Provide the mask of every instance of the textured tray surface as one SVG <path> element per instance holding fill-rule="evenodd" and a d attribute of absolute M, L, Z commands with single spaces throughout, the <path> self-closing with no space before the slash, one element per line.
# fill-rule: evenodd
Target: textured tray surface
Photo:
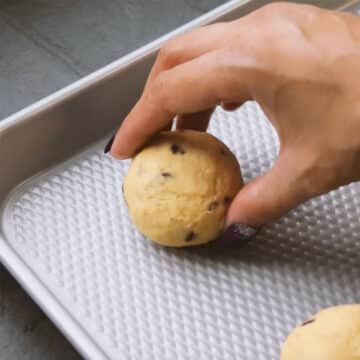
<path fill-rule="evenodd" d="M 4 211 L 3 218 L 7 241 L 69 312 L 112 359 L 224 359 L 261 360 L 278 359 L 279 349 L 282 341 L 293 326 L 321 308 L 341 303 L 360 302 L 360 184 L 353 184 L 305 204 L 274 225 L 263 230 L 258 239 L 245 248 L 231 252 L 206 248 L 179 250 L 165 249 L 152 244 L 135 231 L 128 218 L 126 206 L 121 194 L 121 181 L 129 163 L 116 161 L 102 154 L 102 143 L 46 173 L 41 174 L 17 188 L 11 196 Z M 217 111 L 212 122 L 210 131 L 224 141 L 238 155 L 246 181 L 256 176 L 270 166 L 276 154 L 277 140 L 271 127 L 255 104 L 249 103 L 233 114 Z"/>

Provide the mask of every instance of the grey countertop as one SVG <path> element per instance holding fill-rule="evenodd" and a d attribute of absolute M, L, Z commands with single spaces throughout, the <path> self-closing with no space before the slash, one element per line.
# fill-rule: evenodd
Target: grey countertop
<path fill-rule="evenodd" d="M 225 0 L 60 0 L 56 1 L 36 0 L 0 0 L 0 119 L 67 85 L 157 37 L 216 6 L 226 2 Z M 65 339 L 2 266 L 0 264 L 0 360 L 45 359 L 77 359 L 81 358 Z"/>

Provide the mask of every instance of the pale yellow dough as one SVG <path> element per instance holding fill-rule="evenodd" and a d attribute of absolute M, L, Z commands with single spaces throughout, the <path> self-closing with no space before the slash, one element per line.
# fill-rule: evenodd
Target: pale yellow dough
<path fill-rule="evenodd" d="M 318 313 L 313 319 L 315 321 L 310 321 L 304 325 L 295 329 L 285 342 L 280 360 L 360 360 L 360 305 L 344 305 L 326 309 Z"/>
<path fill-rule="evenodd" d="M 163 132 L 134 158 L 124 182 L 124 194 L 132 220 L 140 231 L 150 239 L 165 246 L 180 247 L 198 245 L 212 241 L 222 232 L 226 213 L 231 201 L 243 185 L 239 164 L 229 149 L 218 139 L 207 133 L 188 130 L 184 131 Z"/>

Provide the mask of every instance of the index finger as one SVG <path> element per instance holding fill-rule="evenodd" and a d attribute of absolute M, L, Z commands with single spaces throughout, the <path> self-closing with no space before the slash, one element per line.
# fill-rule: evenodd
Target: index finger
<path fill-rule="evenodd" d="M 178 114 L 185 114 L 194 113 L 208 109 L 218 104 L 222 101 L 241 103 L 251 98 L 250 88 L 251 70 L 249 72 L 248 57 L 244 55 L 242 67 L 241 61 L 237 61 L 237 66 L 234 71 L 232 60 L 233 54 L 220 50 L 205 54 L 193 60 L 161 73 L 150 85 L 148 89 L 124 121 L 114 140 L 110 155 L 119 158 L 127 158 L 133 156 L 139 148 L 143 147 L 149 139 L 158 132 Z"/>

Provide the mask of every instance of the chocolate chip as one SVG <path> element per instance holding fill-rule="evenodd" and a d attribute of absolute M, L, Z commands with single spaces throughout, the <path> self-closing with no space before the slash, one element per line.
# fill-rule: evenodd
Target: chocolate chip
<path fill-rule="evenodd" d="M 171 150 L 173 154 L 183 154 L 181 155 L 185 154 L 185 150 L 178 145 L 176 144 L 172 144 L 171 146 Z"/>
<path fill-rule="evenodd" d="M 211 203 L 210 204 L 208 207 L 208 211 L 213 211 L 218 207 L 219 203 L 216 201 L 215 201 Z"/>
<path fill-rule="evenodd" d="M 191 231 L 186 235 L 185 241 L 188 242 L 192 241 L 193 240 L 197 237 L 197 234 L 195 232 Z"/>
<path fill-rule="evenodd" d="M 229 205 L 231 203 L 232 199 L 233 198 L 229 196 L 225 196 L 223 202 L 224 205 Z"/>
<path fill-rule="evenodd" d="M 316 321 L 314 320 L 316 319 L 311 319 L 306 321 L 300 326 L 305 326 L 310 324 Z"/>
<path fill-rule="evenodd" d="M 221 148 L 220 151 L 222 155 L 226 156 L 227 155 L 227 151 L 223 148 Z"/>
<path fill-rule="evenodd" d="M 161 175 L 166 178 L 171 177 L 172 177 L 172 174 L 168 172 L 162 172 Z"/>

